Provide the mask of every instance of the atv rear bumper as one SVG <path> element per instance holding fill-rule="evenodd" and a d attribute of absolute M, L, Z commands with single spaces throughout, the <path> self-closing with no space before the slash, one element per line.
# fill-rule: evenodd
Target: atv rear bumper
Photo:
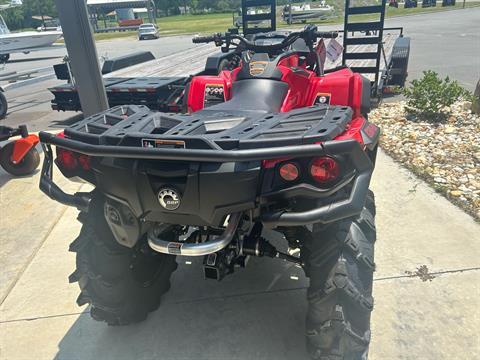
<path fill-rule="evenodd" d="M 261 210 L 260 219 L 267 227 L 273 228 L 279 226 L 297 226 L 315 223 L 327 223 L 353 216 L 361 212 L 365 200 L 373 170 L 373 165 L 371 160 L 358 142 L 354 140 L 336 141 L 327 141 L 321 144 L 250 149 L 244 150 L 211 150 L 189 149 L 147 148 L 124 146 L 116 146 L 94 145 L 41 132 L 40 137 L 45 153 L 45 160 L 41 176 L 40 188 L 51 198 L 64 204 L 82 209 L 88 208 L 88 198 L 83 194 L 66 194 L 55 184 L 52 177 L 53 163 L 52 145 L 94 157 L 165 160 L 218 163 L 260 161 L 265 160 L 283 158 L 294 158 L 333 155 L 340 155 L 347 156 L 353 165 L 355 174 L 348 198 L 306 211 L 275 211 Z M 325 191 L 313 192 L 309 191 L 307 195 L 312 199 L 325 197 Z"/>

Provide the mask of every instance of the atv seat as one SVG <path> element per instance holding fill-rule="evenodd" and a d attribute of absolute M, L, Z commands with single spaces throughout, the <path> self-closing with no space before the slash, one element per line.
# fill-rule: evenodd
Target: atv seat
<path fill-rule="evenodd" d="M 284 82 L 264 79 L 246 79 L 237 81 L 232 84 L 232 95 L 230 100 L 207 108 L 200 111 L 207 112 L 213 112 L 211 111 L 222 112 L 227 111 L 231 113 L 233 111 L 263 113 L 271 113 L 280 112 L 281 107 L 288 91 L 288 84 Z"/>

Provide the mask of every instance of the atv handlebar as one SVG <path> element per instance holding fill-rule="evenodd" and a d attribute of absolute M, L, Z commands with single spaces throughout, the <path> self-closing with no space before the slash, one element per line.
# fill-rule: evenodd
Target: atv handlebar
<path fill-rule="evenodd" d="M 315 32 L 315 36 L 318 38 L 337 38 L 338 36 L 338 32 L 331 31 L 329 32 Z"/>
<path fill-rule="evenodd" d="M 330 31 L 332 32 L 318 32 L 316 26 L 307 26 L 304 30 L 290 33 L 282 42 L 276 44 L 262 45 L 257 44 L 237 34 L 228 33 L 218 33 L 210 36 L 196 37 L 192 39 L 192 43 L 207 43 L 214 42 L 218 46 L 222 46 L 223 44 L 230 45 L 232 40 L 238 40 L 243 45 L 245 49 L 256 51 L 274 51 L 283 49 L 293 44 L 297 40 L 301 38 L 308 42 L 312 43 L 319 38 L 335 38 L 338 36 L 338 32 Z"/>
<path fill-rule="evenodd" d="M 208 36 L 202 36 L 194 37 L 192 40 L 193 43 L 209 43 L 215 41 L 216 37 L 217 39 L 222 37 L 222 34 L 219 33 L 214 35 Z"/>

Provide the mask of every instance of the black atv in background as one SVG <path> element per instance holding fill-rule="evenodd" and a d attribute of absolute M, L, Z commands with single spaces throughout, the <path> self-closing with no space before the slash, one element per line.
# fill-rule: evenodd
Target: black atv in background
<path fill-rule="evenodd" d="M 45 156 L 40 186 L 51 198 L 79 209 L 82 230 L 69 249 L 77 253 L 77 268 L 69 280 L 79 283 L 81 291 L 77 304 L 91 304 L 91 316 L 110 325 L 125 325 L 142 321 L 159 306 L 161 296 L 170 288 L 170 276 L 177 267 L 176 256 L 203 256 L 205 277 L 219 280 L 232 272 L 235 265 L 244 265 L 247 258 L 267 256 L 298 264 L 310 279 L 306 325 L 307 348 L 313 359 L 367 359 L 370 336 L 370 317 L 373 306 L 372 287 L 374 266 L 375 218 L 374 195 L 369 189 L 378 143 L 379 129 L 367 120 L 370 104 L 370 82 L 345 66 L 323 73 L 321 38 L 336 38 L 336 32 L 321 33 L 312 25 L 299 32 L 257 34 L 247 39 L 235 33 L 216 34 L 210 37 L 195 38 L 193 42 L 214 42 L 228 52 L 232 50 L 237 58 L 217 76 L 194 76 L 183 95 L 188 114 L 154 113 L 144 106 L 119 106 L 76 123 L 57 136 L 47 133 L 40 134 Z M 82 178 L 96 188 L 90 193 L 65 194 L 54 182 L 52 177 L 54 162 L 67 178 Z M 277 250 L 262 234 L 265 227 L 282 234 L 289 248 L 299 250 L 299 256 Z M 56 146 L 56 160 L 51 145 Z"/>

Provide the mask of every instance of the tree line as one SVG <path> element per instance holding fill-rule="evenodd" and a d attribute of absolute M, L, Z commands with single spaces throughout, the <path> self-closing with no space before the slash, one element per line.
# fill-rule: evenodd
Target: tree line
<path fill-rule="evenodd" d="M 35 28 L 41 25 L 41 21 L 33 19 L 32 16 L 49 16 L 53 18 L 57 17 L 57 11 L 53 0 L 23 0 L 23 5 L 19 7 L 8 9 L 2 12 L 2 15 L 9 28 L 13 30 L 29 28 Z M 202 13 L 206 11 L 221 12 L 226 12 L 235 11 L 239 9 L 241 5 L 241 0 L 154 0 L 155 5 L 159 16 L 166 16 L 177 15 L 181 13 L 181 8 L 186 9 L 193 13 Z M 289 0 L 277 0 L 277 4 L 280 5 L 287 3 Z M 7 3 L 9 0 L 0 0 L 0 3 Z"/>
<path fill-rule="evenodd" d="M 41 25 L 41 21 L 33 19 L 32 16 L 49 16 L 53 18 L 57 17 L 56 7 L 53 0 L 23 0 L 23 5 L 19 7 L 11 8 L 1 12 L 1 14 L 10 29 L 34 28 Z M 8 3 L 8 0 L 0 0 L 0 3 Z"/>

